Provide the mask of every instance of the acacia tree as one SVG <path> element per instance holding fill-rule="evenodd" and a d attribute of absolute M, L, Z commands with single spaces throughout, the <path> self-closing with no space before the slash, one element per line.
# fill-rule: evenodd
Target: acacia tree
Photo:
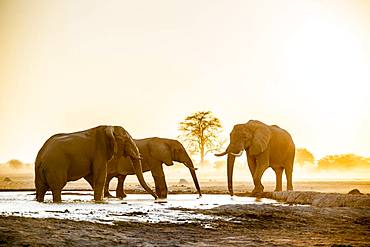
<path fill-rule="evenodd" d="M 14 159 L 10 160 L 6 163 L 8 164 L 10 168 L 14 169 L 18 169 L 16 170 L 23 168 L 24 164 L 21 161 Z"/>
<path fill-rule="evenodd" d="M 220 133 L 222 132 L 222 126 L 220 120 L 210 111 L 201 111 L 192 114 L 185 118 L 185 120 L 179 123 L 179 129 L 181 132 L 180 139 L 184 141 L 192 153 L 200 153 L 201 164 L 204 162 L 204 157 L 208 152 L 213 151 L 219 151 L 223 144 L 223 142 L 220 137 Z"/>

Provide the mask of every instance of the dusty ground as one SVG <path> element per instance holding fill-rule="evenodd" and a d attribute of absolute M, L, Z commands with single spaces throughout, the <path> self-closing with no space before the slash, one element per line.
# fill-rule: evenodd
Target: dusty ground
<path fill-rule="evenodd" d="M 370 213 L 368 208 L 322 208 L 303 206 L 244 205 L 235 205 L 233 206 L 223 206 L 208 210 L 200 210 L 205 214 L 221 216 L 225 216 L 223 220 L 217 219 L 205 222 L 177 224 L 163 223 L 156 224 L 148 223 L 135 223 L 117 222 L 114 226 L 83 222 L 79 222 L 51 219 L 38 219 L 15 217 L 0 217 L 0 246 L 7 246 L 144 246 L 276 246 L 368 246 L 370 242 Z"/>

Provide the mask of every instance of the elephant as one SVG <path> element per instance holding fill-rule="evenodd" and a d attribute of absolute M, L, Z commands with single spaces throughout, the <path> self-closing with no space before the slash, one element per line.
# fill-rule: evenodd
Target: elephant
<path fill-rule="evenodd" d="M 230 143 L 224 152 L 214 155 L 219 156 L 227 155 L 227 166 L 228 188 L 230 195 L 233 195 L 233 189 L 232 180 L 235 157 L 241 156 L 244 149 L 246 152 L 248 165 L 253 178 L 254 186 L 252 194 L 263 192 L 264 188 L 261 182 L 261 178 L 265 170 L 270 167 L 276 172 L 276 184 L 275 191 L 282 191 L 282 174 L 285 169 L 287 184 L 287 190 L 293 190 L 292 178 L 293 166 L 295 154 L 295 145 L 290 134 L 285 130 L 276 125 L 268 125 L 256 120 L 251 120 L 246 123 L 234 125 L 234 126 L 230 134 Z"/>
<path fill-rule="evenodd" d="M 145 189 L 149 193 L 155 198 L 157 198 L 156 194 L 151 190 L 144 180 L 141 163 L 141 157 L 138 149 L 129 133 L 123 127 L 117 126 L 102 126 L 104 125 L 78 132 L 58 134 L 51 136 L 43 145 L 37 155 L 35 163 L 35 176 L 36 198 L 37 202 L 43 202 L 46 191 L 51 189 L 53 197 L 53 202 L 61 202 L 61 191 L 68 181 L 74 181 L 83 178 L 94 188 L 94 200 L 98 202 L 103 200 L 103 191 L 106 178 L 108 161 L 113 157 L 123 156 L 128 157 L 132 160 L 132 168 L 137 176 L 140 183 Z"/>
<path fill-rule="evenodd" d="M 150 138 L 134 140 L 143 158 L 142 162 L 143 172 L 151 171 L 155 184 L 156 193 L 160 199 L 166 199 L 168 191 L 162 165 L 163 163 L 169 166 L 172 166 L 174 161 L 183 163 L 189 169 L 199 196 L 201 196 L 201 192 L 193 163 L 191 159 L 182 144 L 178 140 L 154 137 Z M 134 174 L 134 170 L 132 169 L 131 160 L 123 157 L 110 160 L 107 173 L 107 181 L 105 185 L 105 196 L 110 197 L 109 190 L 109 182 L 114 177 L 118 177 L 118 182 L 116 190 L 116 197 L 124 198 L 126 195 L 123 190 L 123 186 L 126 176 Z"/>

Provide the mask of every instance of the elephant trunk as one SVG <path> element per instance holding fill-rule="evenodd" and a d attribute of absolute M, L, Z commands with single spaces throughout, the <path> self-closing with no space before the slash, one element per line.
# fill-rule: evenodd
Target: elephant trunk
<path fill-rule="evenodd" d="M 128 143 L 126 146 L 127 148 L 127 154 L 128 154 L 132 161 L 132 165 L 135 173 L 142 187 L 156 199 L 158 197 L 157 196 L 150 188 L 145 181 L 143 175 L 141 160 L 142 159 L 140 155 L 140 153 L 136 145 L 132 139 L 133 138 L 129 138 Z"/>
<path fill-rule="evenodd" d="M 195 186 L 200 197 L 202 196 L 199 184 L 197 178 L 195 171 L 196 170 L 191 170 L 190 168 L 190 172 L 194 182 Z"/>
<path fill-rule="evenodd" d="M 133 168 L 141 186 L 156 199 L 157 199 L 157 195 L 153 192 L 147 184 L 144 179 L 143 174 L 142 168 L 141 161 L 140 159 L 132 159 L 132 162 Z"/>
<path fill-rule="evenodd" d="M 215 156 L 223 156 L 227 154 L 227 167 L 228 185 L 228 189 L 231 196 L 233 196 L 233 180 L 232 182 L 233 176 L 233 171 L 235 159 L 235 157 L 239 155 L 240 157 L 240 152 L 239 154 L 235 154 L 231 152 L 230 151 L 230 144 L 223 153 L 215 154 Z"/>
<path fill-rule="evenodd" d="M 235 156 L 233 155 L 228 154 L 227 161 L 227 166 L 228 184 L 228 189 L 231 196 L 233 196 L 233 180 L 232 182 L 233 176 L 233 167 L 234 169 Z"/>
<path fill-rule="evenodd" d="M 188 158 L 187 156 L 187 161 L 183 163 L 184 165 L 188 167 L 190 172 L 195 186 L 200 197 L 202 196 L 201 191 L 196 174 L 195 172 L 196 168 L 195 169 L 192 161 L 189 156 Z"/>

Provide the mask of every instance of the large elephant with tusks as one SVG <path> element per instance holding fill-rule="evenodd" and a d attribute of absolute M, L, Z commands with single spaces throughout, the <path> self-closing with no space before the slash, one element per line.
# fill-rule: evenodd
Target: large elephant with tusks
<path fill-rule="evenodd" d="M 235 157 L 242 155 L 243 151 L 246 150 L 248 165 L 253 178 L 254 186 L 252 193 L 262 192 L 264 188 L 261 182 L 261 178 L 265 170 L 270 167 L 276 172 L 276 186 L 275 191 L 282 191 L 282 174 L 285 169 L 286 179 L 287 177 L 287 190 L 293 190 L 292 176 L 295 153 L 295 145 L 290 134 L 285 130 L 276 125 L 268 125 L 256 120 L 251 120 L 244 124 L 238 124 L 234 126 L 230 134 L 230 144 L 224 152 L 216 155 L 217 156 L 222 156 L 227 154 L 227 172 L 229 193 L 233 196 L 233 189 L 232 180 Z"/>
<path fill-rule="evenodd" d="M 141 157 L 138 149 L 129 133 L 123 127 L 117 126 L 100 126 L 86 130 L 72 133 L 52 135 L 44 144 L 37 155 L 35 163 L 35 176 L 36 198 L 41 203 L 47 190 L 51 190 L 53 195 L 53 202 L 61 202 L 61 191 L 68 181 L 74 181 L 84 177 L 94 189 L 94 201 L 101 201 L 103 198 L 103 191 L 105 183 L 107 171 L 107 162 L 113 157 L 122 156 L 129 157 L 132 161 L 132 167 L 140 183 L 148 193 L 157 198 L 156 194 L 151 190 L 144 180 L 141 163 Z"/>

